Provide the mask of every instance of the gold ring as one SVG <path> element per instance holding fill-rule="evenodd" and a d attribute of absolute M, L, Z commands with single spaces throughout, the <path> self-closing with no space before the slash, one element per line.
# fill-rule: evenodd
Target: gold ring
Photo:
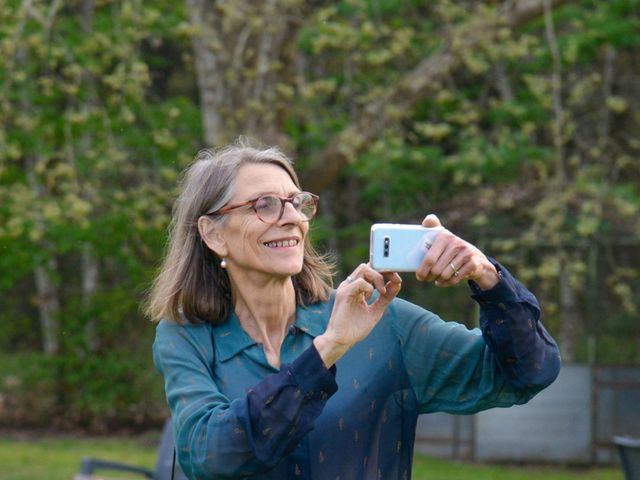
<path fill-rule="evenodd" d="M 459 272 L 455 267 L 452 262 L 448 265 L 452 268 L 453 272 L 453 274 L 455 277 L 459 276 Z"/>

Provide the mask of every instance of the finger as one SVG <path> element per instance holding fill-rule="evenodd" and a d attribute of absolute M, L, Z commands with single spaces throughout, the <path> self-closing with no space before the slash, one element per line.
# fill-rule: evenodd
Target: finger
<path fill-rule="evenodd" d="M 390 301 L 397 296 L 401 289 L 402 285 L 402 280 L 398 274 L 394 274 L 397 278 L 390 279 L 385 285 L 386 289 L 386 294 L 382 295 Z"/>
<path fill-rule="evenodd" d="M 467 259 L 469 252 L 465 253 L 465 245 L 457 241 L 455 242 L 449 243 L 431 270 L 431 274 L 434 278 L 434 280 L 447 281 L 456 275 L 462 264 L 466 263 L 465 257 Z"/>
<path fill-rule="evenodd" d="M 441 226 L 441 222 L 435 214 L 428 214 L 424 219 L 422 223 L 422 226 L 429 228 Z"/>
<path fill-rule="evenodd" d="M 358 278 L 352 282 L 349 286 L 350 290 L 350 297 L 354 300 L 358 302 L 362 300 L 364 295 L 364 299 L 369 300 L 373 294 L 374 288 L 371 284 L 363 278 Z"/>
<path fill-rule="evenodd" d="M 372 269 L 369 266 L 364 273 L 364 278 L 374 285 L 374 286 L 382 296 L 386 293 L 386 285 L 385 278 L 383 274 Z"/>
<path fill-rule="evenodd" d="M 385 285 L 385 292 L 381 295 L 389 298 L 389 301 L 395 297 L 399 292 L 401 288 L 402 284 L 402 278 L 398 273 L 394 272 L 388 272 L 384 275 Z"/>
<path fill-rule="evenodd" d="M 472 277 L 477 271 L 480 266 L 479 262 L 475 256 L 469 256 L 467 251 L 455 258 L 452 264 L 456 265 L 460 265 L 455 272 L 447 279 L 439 279 L 437 282 L 440 287 L 446 287 L 455 285 Z"/>
<path fill-rule="evenodd" d="M 365 264 L 360 264 L 359 266 L 354 269 L 352 273 L 347 276 L 340 284 L 340 286 L 350 284 L 362 275 L 360 273 L 362 270 L 363 266 L 367 265 Z"/>
<path fill-rule="evenodd" d="M 363 263 L 357 267 L 351 275 L 352 278 L 363 278 L 374 286 L 381 294 L 385 294 L 385 280 L 383 274 L 375 270 L 367 263 Z"/>
<path fill-rule="evenodd" d="M 434 244 L 428 252 L 423 263 L 424 269 L 417 272 L 418 279 L 424 281 L 445 281 L 455 275 L 455 271 L 459 270 L 455 259 L 462 255 L 465 251 L 468 256 L 470 244 L 450 232 L 445 230 L 442 234 L 438 235 Z"/>
<path fill-rule="evenodd" d="M 385 282 L 390 283 L 388 282 L 401 284 L 402 283 L 402 279 L 400 275 L 396 272 L 386 272 L 382 274 L 383 277 Z"/>
<path fill-rule="evenodd" d="M 386 292 L 380 295 L 376 301 L 370 307 L 377 315 L 381 315 L 384 310 L 398 294 L 400 292 L 402 284 L 402 278 L 396 273 L 388 274 L 388 280 L 386 284 Z"/>
<path fill-rule="evenodd" d="M 450 232 L 444 231 L 437 236 L 435 241 L 426 254 L 421 264 L 416 271 L 416 278 L 420 281 L 433 281 L 439 276 L 440 271 L 433 272 L 433 270 L 436 266 L 438 261 L 443 254 L 451 237 Z"/>

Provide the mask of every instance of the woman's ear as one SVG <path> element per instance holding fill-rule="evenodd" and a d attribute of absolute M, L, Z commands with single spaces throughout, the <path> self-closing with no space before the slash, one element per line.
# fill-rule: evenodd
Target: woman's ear
<path fill-rule="evenodd" d="M 201 237 L 208 248 L 222 258 L 226 257 L 228 253 L 226 242 L 221 234 L 218 224 L 206 216 L 201 216 L 198 220 L 198 229 Z"/>

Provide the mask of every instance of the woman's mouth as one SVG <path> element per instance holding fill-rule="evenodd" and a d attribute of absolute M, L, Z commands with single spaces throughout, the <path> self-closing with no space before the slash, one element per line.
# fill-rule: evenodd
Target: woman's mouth
<path fill-rule="evenodd" d="M 280 240 L 265 242 L 264 245 L 270 248 L 293 247 L 298 245 L 300 240 L 296 239 L 286 239 L 284 240 Z"/>

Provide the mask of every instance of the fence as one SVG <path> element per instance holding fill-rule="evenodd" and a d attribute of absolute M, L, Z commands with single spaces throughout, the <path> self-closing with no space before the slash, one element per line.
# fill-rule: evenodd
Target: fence
<path fill-rule="evenodd" d="M 527 404 L 504 409 L 494 409 L 469 416 L 458 416 L 438 413 L 420 416 L 416 436 L 416 451 L 438 457 L 485 461 L 565 463 L 576 464 L 609 464 L 617 461 L 617 454 L 612 440 L 614 435 L 640 436 L 640 367 L 602 367 L 583 365 L 565 365 L 556 381 Z"/>

